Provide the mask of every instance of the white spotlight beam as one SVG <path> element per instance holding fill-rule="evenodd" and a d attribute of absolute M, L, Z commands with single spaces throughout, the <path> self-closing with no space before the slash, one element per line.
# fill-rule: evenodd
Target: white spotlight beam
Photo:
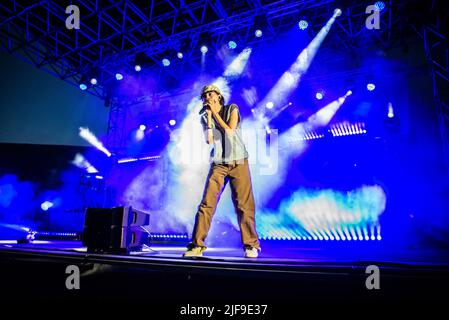
<path fill-rule="evenodd" d="M 330 103 L 328 105 L 321 109 L 310 117 L 308 118 L 307 123 L 307 127 L 314 129 L 319 127 L 323 127 L 329 124 L 330 121 L 334 116 L 338 110 L 345 101 L 347 96 L 345 95 Z"/>
<path fill-rule="evenodd" d="M 137 141 L 141 141 L 144 137 L 145 134 L 144 131 L 140 130 L 136 130 L 135 135 L 135 140 Z"/>
<path fill-rule="evenodd" d="M 338 110 L 345 101 L 347 96 L 345 95 L 330 103 L 308 118 L 307 122 L 299 123 L 292 127 L 280 136 L 280 145 L 286 149 L 289 153 L 293 153 L 297 154 L 298 150 L 295 148 L 286 147 L 293 141 L 297 141 L 298 137 L 302 137 L 306 132 L 309 132 L 321 127 L 328 125 L 330 121 L 334 116 Z M 304 150 L 303 146 L 300 150 Z"/>
<path fill-rule="evenodd" d="M 227 78 L 240 76 L 245 68 L 249 58 L 252 51 L 252 49 L 250 48 L 245 48 L 227 67 L 223 74 L 223 77 Z"/>
<path fill-rule="evenodd" d="M 92 145 L 96 147 L 96 148 L 104 153 L 109 157 L 111 156 L 111 154 L 95 136 L 88 128 L 79 127 L 79 135 L 88 142 Z"/>
<path fill-rule="evenodd" d="M 78 152 L 75 156 L 74 160 L 71 161 L 71 163 L 79 168 L 84 169 L 89 173 L 98 173 L 99 171 L 89 163 L 87 159 L 85 159 L 83 155 L 79 153 Z"/>
<path fill-rule="evenodd" d="M 305 74 L 310 66 L 319 48 L 326 37 L 333 23 L 335 22 L 336 15 L 335 13 L 309 44 L 299 55 L 293 64 L 282 76 L 261 102 L 257 108 L 255 114 L 259 116 L 259 120 L 263 123 L 268 122 L 271 117 L 266 116 L 263 107 L 267 101 L 273 101 L 275 106 L 283 106 L 286 104 L 286 100 L 289 94 L 298 86 L 301 76 Z"/>

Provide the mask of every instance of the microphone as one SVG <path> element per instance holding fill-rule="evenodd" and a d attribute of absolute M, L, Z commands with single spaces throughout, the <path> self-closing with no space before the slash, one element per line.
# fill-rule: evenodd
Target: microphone
<path fill-rule="evenodd" d="M 200 115 L 203 115 L 210 106 L 206 101 L 204 104 L 203 102 L 203 106 L 202 108 L 199 112 Z"/>

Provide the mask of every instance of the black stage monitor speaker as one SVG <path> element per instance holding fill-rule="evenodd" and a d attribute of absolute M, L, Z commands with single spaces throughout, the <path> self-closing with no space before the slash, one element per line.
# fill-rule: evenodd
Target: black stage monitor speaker
<path fill-rule="evenodd" d="M 132 251 L 136 251 L 141 250 L 143 245 L 148 243 L 149 236 L 147 230 L 150 223 L 150 214 L 135 209 L 130 206 L 121 206 L 123 207 L 105 208 L 88 208 L 86 211 L 83 235 L 83 245 L 87 247 L 87 252 L 104 253 L 128 253 Z"/>

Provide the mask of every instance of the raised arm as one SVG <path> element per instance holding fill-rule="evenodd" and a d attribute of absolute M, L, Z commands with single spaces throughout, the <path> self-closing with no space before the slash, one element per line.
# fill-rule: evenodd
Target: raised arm
<path fill-rule="evenodd" d="M 211 110 L 206 110 L 207 120 L 206 119 L 205 130 L 205 135 L 206 143 L 209 144 L 213 144 L 213 138 L 212 119 L 212 114 Z"/>
<path fill-rule="evenodd" d="M 212 110 L 212 114 L 216 120 L 219 126 L 224 129 L 227 134 L 233 134 L 238 124 L 239 118 L 238 109 L 234 108 L 231 114 L 228 122 L 225 122 L 221 117 L 217 111 Z"/>

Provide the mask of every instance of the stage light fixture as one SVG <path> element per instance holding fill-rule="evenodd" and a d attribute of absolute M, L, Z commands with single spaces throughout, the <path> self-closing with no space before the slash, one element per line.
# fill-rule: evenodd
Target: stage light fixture
<path fill-rule="evenodd" d="M 231 41 L 228 42 L 228 48 L 233 49 L 235 49 L 237 46 L 236 42 L 231 40 Z"/>
<path fill-rule="evenodd" d="M 162 61 L 162 63 L 164 67 L 168 67 L 170 64 L 170 60 L 166 58 L 165 57 Z"/>
<path fill-rule="evenodd" d="M 204 45 L 202 47 L 201 45 L 200 51 L 204 54 L 208 52 L 208 47 Z"/>
<path fill-rule="evenodd" d="M 87 77 L 84 75 L 82 75 L 79 81 L 79 88 L 84 91 L 85 90 L 88 88 L 88 84 Z"/>
<path fill-rule="evenodd" d="M 120 73 L 116 73 L 116 75 L 115 76 L 118 81 L 122 80 L 123 79 L 123 75 Z"/>
<path fill-rule="evenodd" d="M 49 201 L 46 201 L 41 204 L 41 208 L 43 211 L 47 211 L 49 208 L 53 207 L 54 204 L 53 203 Z"/>
<path fill-rule="evenodd" d="M 303 30 L 307 29 L 308 25 L 308 22 L 304 20 L 300 20 L 302 21 L 299 21 L 298 25 L 301 30 Z"/>
<path fill-rule="evenodd" d="M 386 6 L 384 2 L 382 1 L 377 1 L 374 5 L 376 10 L 379 11 L 383 10 L 385 7 Z"/>
<path fill-rule="evenodd" d="M 145 52 L 139 52 L 135 54 L 134 59 L 132 63 L 134 66 L 134 70 L 137 72 L 143 71 L 141 70 L 153 62 L 146 54 Z"/>

